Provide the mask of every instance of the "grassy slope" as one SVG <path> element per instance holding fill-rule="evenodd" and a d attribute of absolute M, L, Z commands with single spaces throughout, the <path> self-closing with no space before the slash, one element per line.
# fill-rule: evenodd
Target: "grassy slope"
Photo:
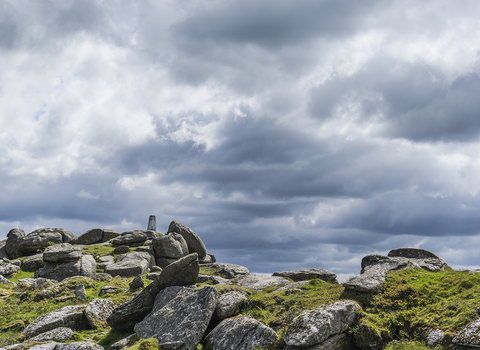
<path fill-rule="evenodd" d="M 477 308 L 480 304 L 480 274 L 448 270 L 441 272 L 430 272 L 418 269 L 390 272 L 380 294 L 370 295 L 348 291 L 341 286 L 314 279 L 307 285 L 285 292 L 276 292 L 274 287 L 261 292 L 256 292 L 236 286 L 215 286 L 220 294 L 232 290 L 244 290 L 251 294 L 241 313 L 251 316 L 275 328 L 280 338 L 273 348 L 280 349 L 284 346 L 281 338 L 292 319 L 302 311 L 313 309 L 320 305 L 346 299 L 356 300 L 362 307 L 361 319 L 358 326 L 350 331 L 361 341 L 364 336 L 371 340 L 380 337 L 388 341 L 396 341 L 387 346 L 387 350 L 406 349 L 419 350 L 425 348 L 422 341 L 428 328 L 439 328 L 445 331 L 449 340 L 465 325 L 478 317 Z M 133 294 L 128 291 L 128 283 L 131 279 L 118 279 L 106 282 L 84 282 L 88 297 L 87 301 L 79 302 L 72 298 L 77 281 L 64 285 L 55 299 L 39 300 L 38 291 L 21 291 L 15 294 L 9 285 L 0 285 L 4 296 L 0 298 L 0 346 L 15 342 L 15 338 L 28 323 L 43 313 L 68 305 L 83 304 L 97 297 L 99 290 L 105 285 L 113 285 L 125 289 L 118 294 L 106 296 L 118 304 L 132 298 Z M 77 334 L 77 339 L 90 339 L 108 348 L 110 344 L 126 335 L 103 330 L 93 331 L 89 330 Z M 214 271 L 201 271 L 209 273 Z"/>

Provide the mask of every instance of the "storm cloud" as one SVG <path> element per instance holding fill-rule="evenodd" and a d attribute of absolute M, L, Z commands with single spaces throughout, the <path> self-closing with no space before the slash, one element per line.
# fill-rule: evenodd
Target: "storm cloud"
<path fill-rule="evenodd" d="M 219 261 L 243 264 L 252 271 L 266 273 L 287 269 L 324 268 L 337 273 L 343 279 L 359 272 L 361 257 L 405 246 L 425 248 L 443 256 L 453 268 L 475 268 L 480 264 L 479 250 L 480 168 L 480 86 L 478 2 L 428 1 L 269 1 L 180 1 L 110 2 L 87 0 L 31 2 L 6 0 L 0 7 L 0 239 L 4 239 L 11 228 L 20 227 L 29 232 L 38 227 L 62 227 L 80 234 L 96 226 L 124 231 L 146 227 L 148 215 L 156 215 L 159 232 L 165 232 L 171 220 L 178 220 L 194 229 Z"/>

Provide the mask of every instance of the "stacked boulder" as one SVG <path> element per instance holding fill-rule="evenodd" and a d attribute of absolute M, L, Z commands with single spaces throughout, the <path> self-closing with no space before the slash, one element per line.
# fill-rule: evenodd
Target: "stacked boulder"
<path fill-rule="evenodd" d="M 440 257 L 426 250 L 413 248 L 399 248 L 389 252 L 387 257 L 377 254 L 368 255 L 363 258 L 361 266 L 362 268 L 361 274 L 355 278 L 342 284 L 345 288 L 361 292 L 372 293 L 378 293 L 385 280 L 386 274 L 390 271 L 411 268 L 421 268 L 430 271 L 442 271 L 448 264 Z"/>
<path fill-rule="evenodd" d="M 105 229 L 95 228 L 88 231 L 78 237 L 78 244 L 85 245 L 108 242 L 110 240 L 116 238 L 122 234 L 117 231 L 109 229 Z"/>
<path fill-rule="evenodd" d="M 7 233 L 7 239 L 5 247 L 7 256 L 11 259 L 34 254 L 52 244 L 67 243 L 73 244 L 77 243 L 78 238 L 73 232 L 65 230 L 61 228 L 41 228 L 33 231 L 26 236 L 25 233 L 22 229 L 14 228 Z"/>
<path fill-rule="evenodd" d="M 66 278 L 74 276 L 82 276 L 91 277 L 95 275 L 96 271 L 96 262 L 92 255 L 82 255 L 82 247 L 78 246 L 73 246 L 67 242 L 54 245 L 48 246 L 43 253 L 43 260 L 46 264 L 44 267 L 35 272 L 35 277 L 41 277 L 60 281 Z"/>
<path fill-rule="evenodd" d="M 133 231 L 128 231 L 123 233 L 112 240 L 112 244 L 118 246 L 126 245 L 131 246 L 141 245 L 147 242 L 148 243 L 156 237 L 159 236 L 157 232 L 150 230 L 135 230 Z"/>
<path fill-rule="evenodd" d="M 110 264 L 105 265 L 105 272 L 113 276 L 127 277 L 131 277 L 139 275 L 142 275 L 155 265 L 155 260 L 152 254 L 145 252 L 128 252 L 130 253 L 121 254 L 117 259 L 116 263 Z"/>

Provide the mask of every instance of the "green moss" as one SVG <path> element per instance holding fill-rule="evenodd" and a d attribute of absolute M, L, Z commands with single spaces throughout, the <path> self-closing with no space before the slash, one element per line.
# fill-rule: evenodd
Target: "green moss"
<path fill-rule="evenodd" d="M 203 266 L 200 266 L 200 269 L 199 274 L 208 275 L 213 275 L 218 276 L 224 278 L 226 278 L 226 276 L 218 272 L 216 269 Z"/>

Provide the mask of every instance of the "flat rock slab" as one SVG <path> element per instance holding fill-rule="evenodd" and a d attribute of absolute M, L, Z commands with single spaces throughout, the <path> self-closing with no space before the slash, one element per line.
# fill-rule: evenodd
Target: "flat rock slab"
<path fill-rule="evenodd" d="M 53 245 L 46 248 L 43 254 L 43 261 L 50 263 L 61 263 L 73 261 L 76 261 L 81 258 L 82 254 L 82 247 L 74 246 L 68 243 L 61 243 L 59 244 Z"/>
<path fill-rule="evenodd" d="M 250 349 L 260 348 L 265 349 L 276 340 L 276 332 L 262 323 L 252 318 L 245 316 L 239 316 L 241 317 L 228 318 L 219 323 L 208 336 L 205 341 L 205 350 L 227 350 Z"/>
<path fill-rule="evenodd" d="M 35 341 L 42 342 L 51 341 L 60 342 L 62 343 L 73 338 L 74 334 L 73 330 L 71 328 L 65 327 L 59 327 L 54 329 L 40 334 L 36 336 L 29 339 L 29 341 Z"/>
<path fill-rule="evenodd" d="M 96 272 L 96 262 L 92 255 L 84 255 L 76 261 L 62 263 L 58 264 L 54 263 L 48 263 L 41 269 L 35 272 L 35 277 L 42 277 L 56 280 L 61 281 L 69 277 L 78 276 L 93 277 Z"/>
<path fill-rule="evenodd" d="M 26 327 L 22 333 L 28 338 L 30 338 L 42 333 L 52 330 L 59 327 L 66 327 L 79 330 L 88 328 L 88 323 L 84 315 L 84 312 L 86 305 L 77 305 L 75 306 L 66 306 L 54 311 L 44 314 L 36 319 Z"/>
<path fill-rule="evenodd" d="M 251 274 L 238 277 L 233 280 L 237 285 L 245 288 L 249 288 L 253 289 L 257 291 L 261 291 L 268 287 L 281 287 L 292 283 L 292 282 L 282 277 L 275 276 L 271 276 L 259 274 Z"/>
<path fill-rule="evenodd" d="M 166 288 L 157 295 L 154 306 L 151 313 L 141 322 L 135 325 L 134 330 L 137 335 L 141 338 L 148 338 L 153 337 L 157 339 L 159 343 L 184 342 L 183 350 L 194 350 L 201 341 L 211 319 L 217 303 L 217 292 L 215 288 L 208 286 L 198 290 L 185 287 L 174 286 Z"/>
<path fill-rule="evenodd" d="M 148 230 L 135 230 L 133 231 L 123 232 L 121 235 L 113 239 L 112 244 L 117 245 L 129 245 L 133 244 L 142 243 L 149 239 L 153 239 L 159 235 L 154 231 Z"/>
<path fill-rule="evenodd" d="M 211 263 L 207 264 L 202 264 L 202 267 L 205 267 L 214 269 L 220 274 L 224 276 L 225 278 L 230 279 L 240 276 L 245 275 L 247 275 L 251 272 L 246 267 L 239 265 L 224 263 Z"/>
<path fill-rule="evenodd" d="M 302 347 L 302 348 L 320 344 L 327 340 L 331 336 L 345 332 L 357 320 L 357 312 L 361 307 L 355 302 L 350 300 L 346 300 L 327 305 L 323 305 L 313 310 L 308 310 L 303 312 L 298 316 L 294 320 L 290 326 L 284 338 L 285 342 L 288 346 Z"/>
<path fill-rule="evenodd" d="M 197 234 L 190 228 L 174 220 L 169 224 L 168 232 L 175 232 L 181 235 L 185 240 L 187 244 L 190 254 L 194 252 L 198 254 L 198 258 L 200 259 L 204 258 L 207 254 L 207 250 L 203 242 Z"/>
<path fill-rule="evenodd" d="M 105 349 L 101 346 L 91 342 L 83 341 L 81 342 L 77 342 L 62 344 L 58 344 L 55 348 L 55 350 L 103 350 Z"/>
<path fill-rule="evenodd" d="M 128 277 L 133 277 L 138 275 L 142 275 L 147 272 L 148 266 L 148 262 L 142 258 L 138 260 L 126 260 L 122 262 L 108 265 L 105 266 L 104 271 L 109 274 L 113 276 Z"/>
<path fill-rule="evenodd" d="M 373 265 L 366 266 L 364 272 L 360 275 L 351 280 L 343 283 L 344 288 L 355 290 L 361 292 L 374 293 L 378 293 L 385 280 L 385 276 L 389 271 L 410 268 L 408 258 L 394 257 L 392 258 L 386 258 Z"/>
<path fill-rule="evenodd" d="M 336 274 L 327 270 L 323 269 L 305 269 L 301 270 L 296 270 L 276 272 L 272 276 L 277 276 L 289 278 L 296 282 L 298 281 L 302 281 L 314 279 L 320 279 L 324 281 L 334 283 L 338 283 Z"/>

